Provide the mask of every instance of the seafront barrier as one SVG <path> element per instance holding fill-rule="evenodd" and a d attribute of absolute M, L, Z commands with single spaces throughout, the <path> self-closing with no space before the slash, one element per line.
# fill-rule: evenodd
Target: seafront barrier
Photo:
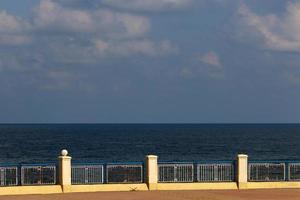
<path fill-rule="evenodd" d="M 191 162 L 165 162 L 159 161 L 157 156 L 153 155 L 146 156 L 144 162 L 114 163 L 74 163 L 66 150 L 62 150 L 57 163 L 16 165 L 12 164 L 0 164 L 0 195 L 50 194 L 59 193 L 84 192 L 117 191 L 136 191 L 169 190 L 227 190 L 250 189 L 293 188 L 300 188 L 300 161 L 248 161 L 248 156 L 240 153 L 234 161 L 213 161 Z"/>

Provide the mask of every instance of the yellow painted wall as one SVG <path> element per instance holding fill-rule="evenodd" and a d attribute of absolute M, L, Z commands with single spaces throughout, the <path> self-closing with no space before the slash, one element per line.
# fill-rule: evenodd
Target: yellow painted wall
<path fill-rule="evenodd" d="M 234 190 L 238 189 L 237 184 L 238 183 L 233 182 L 230 182 L 226 183 L 161 183 L 157 184 L 157 189 L 160 190 L 225 190 L 227 189 Z"/>
<path fill-rule="evenodd" d="M 23 186 L 5 187 L 0 187 L 0 195 L 17 195 L 34 194 L 53 194 L 62 193 L 62 189 L 60 185 L 53 185 L 51 186 Z"/>
<path fill-rule="evenodd" d="M 147 191 L 149 190 L 146 183 L 141 184 L 110 184 L 88 185 L 76 185 L 64 186 L 64 192 L 60 185 L 45 186 L 24 186 L 4 187 L 0 187 L 0 195 L 15 195 L 38 194 L 56 194 L 65 192 L 65 193 L 88 192 L 98 192 L 113 191 L 117 192 L 126 191 Z M 237 182 L 229 182 L 227 183 L 157 183 L 155 189 L 158 190 L 238 190 Z M 241 189 L 263 189 L 296 188 L 300 188 L 300 182 L 249 182 L 242 185 Z"/>
<path fill-rule="evenodd" d="M 93 192 L 112 191 L 148 191 L 148 189 L 147 184 L 101 184 L 99 185 L 74 185 L 64 188 L 64 192 L 72 193 L 73 192 Z"/>
<path fill-rule="evenodd" d="M 240 189 L 279 189 L 279 188 L 283 189 L 296 188 L 300 188 L 300 182 L 249 182 L 241 186 Z"/>

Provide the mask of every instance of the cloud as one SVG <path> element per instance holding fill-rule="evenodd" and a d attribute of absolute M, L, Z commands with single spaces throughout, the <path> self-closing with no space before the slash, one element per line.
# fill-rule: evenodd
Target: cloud
<path fill-rule="evenodd" d="M 224 79 L 225 75 L 224 70 L 224 68 L 220 60 L 219 56 L 216 52 L 212 51 L 206 53 L 205 54 L 198 57 L 197 60 L 201 62 L 203 64 L 199 66 L 200 73 L 203 75 L 207 75 L 206 76 L 212 79 Z M 203 65 L 204 64 L 206 65 Z"/>
<path fill-rule="evenodd" d="M 126 2 L 123 0 L 102 0 L 102 3 L 110 6 L 128 10 L 145 11 L 159 11 L 166 10 L 179 9 L 187 7 L 191 5 L 193 1 L 194 0 L 126 0 Z"/>
<path fill-rule="evenodd" d="M 292 51 L 299 52 L 300 50 L 300 3 L 293 3 L 289 2 L 286 8 L 286 12 L 283 16 L 279 16 L 272 14 L 261 16 L 251 11 L 245 4 L 241 5 L 238 11 L 239 16 L 242 28 L 244 31 L 243 37 L 247 37 L 250 32 L 254 37 L 263 42 L 264 47 L 272 50 L 283 51 Z"/>
<path fill-rule="evenodd" d="M 222 63 L 221 62 L 219 56 L 216 52 L 212 51 L 208 52 L 197 56 L 192 58 L 193 62 L 193 63 L 180 69 L 179 74 L 181 77 L 190 79 L 195 78 L 199 78 L 199 77 L 212 80 L 224 80 L 225 76 L 225 70 Z"/>
<path fill-rule="evenodd" d="M 101 40 L 97 40 L 94 42 L 95 46 L 96 54 L 103 56 L 103 55 L 110 54 L 118 56 L 129 56 L 132 54 L 136 54 L 153 57 L 154 56 L 162 56 L 170 54 L 175 54 L 179 51 L 177 46 L 173 45 L 170 41 L 166 40 L 159 43 L 156 43 L 150 40 L 137 40 L 120 42 L 116 43 L 112 42 L 105 42 Z"/>
<path fill-rule="evenodd" d="M 30 24 L 25 21 L 7 13 L 6 11 L 0 11 L 0 44 L 9 45 L 14 45 L 25 44 L 29 43 L 31 39 L 27 34 L 27 33 L 31 28 Z"/>
<path fill-rule="evenodd" d="M 52 0 L 42 0 L 37 8 L 35 9 L 34 24 L 37 29 L 44 30 L 59 32 L 70 32 L 91 33 L 104 35 L 108 37 L 133 37 L 142 36 L 150 30 L 150 22 L 148 18 L 141 16 L 118 12 L 111 10 L 104 9 L 88 10 L 75 8 L 65 7 L 59 4 Z"/>
<path fill-rule="evenodd" d="M 200 61 L 206 64 L 216 67 L 221 67 L 222 65 L 220 61 L 219 57 L 215 52 L 211 51 L 207 53 L 200 57 Z"/>
<path fill-rule="evenodd" d="M 0 33 L 10 33 L 21 32 L 29 28 L 29 24 L 24 21 L 23 20 L 16 17 L 7 13 L 6 11 L 0 11 Z"/>
<path fill-rule="evenodd" d="M 177 47 L 167 40 L 157 41 L 150 40 L 147 35 L 151 28 L 150 20 L 146 17 L 104 8 L 88 9 L 70 6 L 69 4 L 59 3 L 61 1 L 47 0 L 41 0 L 34 10 L 32 20 L 28 21 L 18 18 L 3 11 L 0 12 L 0 43 L 10 45 L 22 45 L 31 43 L 35 46 L 43 46 L 43 51 L 52 55 L 54 60 L 70 61 L 74 58 L 74 61 L 83 60 L 85 63 L 89 58 L 92 62 L 96 59 L 91 55 L 111 56 L 109 55 L 128 56 L 138 54 L 153 56 L 159 56 L 171 54 L 177 52 Z"/>
<path fill-rule="evenodd" d="M 84 71 L 84 67 L 89 66 L 101 66 L 116 57 L 125 58 L 137 56 L 156 57 L 162 57 L 179 53 L 179 48 L 168 39 L 151 39 L 149 35 L 151 28 L 151 22 L 149 18 L 139 14 L 135 14 L 106 7 L 85 7 L 79 6 L 84 1 L 78 0 L 74 1 L 44 0 L 40 0 L 33 10 L 32 14 L 28 19 L 17 17 L 6 12 L 0 10 L 0 71 L 6 73 L 24 74 L 21 79 L 29 79 L 27 85 L 34 85 L 40 89 L 55 90 L 65 89 L 75 84 L 79 77 L 80 73 L 69 73 L 74 70 L 78 72 L 89 73 Z"/>

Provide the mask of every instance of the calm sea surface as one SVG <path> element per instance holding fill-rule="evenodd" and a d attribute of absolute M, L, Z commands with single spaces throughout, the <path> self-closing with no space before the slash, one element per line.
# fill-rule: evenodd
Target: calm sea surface
<path fill-rule="evenodd" d="M 91 162 L 142 161 L 145 154 L 155 154 L 159 156 L 160 160 L 169 161 L 179 160 L 183 161 L 210 160 L 233 160 L 238 153 L 247 153 L 252 160 L 275 159 L 295 159 L 300 160 L 300 124 L 237 124 L 211 124 L 207 125 L 201 124 L 96 124 L 83 125 L 81 124 L 25 125 L 8 125 L 2 124 L 0 127 L 0 162 L 23 162 L 27 163 L 34 162 L 50 162 L 55 161 L 61 149 L 67 148 L 74 160 L 80 162 L 87 161 Z"/>

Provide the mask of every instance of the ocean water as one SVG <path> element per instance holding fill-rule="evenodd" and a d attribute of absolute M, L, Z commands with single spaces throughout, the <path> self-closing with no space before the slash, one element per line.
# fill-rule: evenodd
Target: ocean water
<path fill-rule="evenodd" d="M 158 155 L 160 160 L 165 161 L 192 161 L 215 160 L 233 160 L 238 153 L 247 153 L 252 160 L 277 160 L 281 159 L 286 160 L 300 160 L 300 124 L 44 124 L 29 124 L 25 125 L 17 124 L 2 124 L 0 127 L 0 163 L 23 163 L 52 162 L 57 160 L 60 150 L 67 148 L 74 161 L 83 162 L 113 162 L 136 161 L 143 161 L 145 155 L 150 154 Z"/>

